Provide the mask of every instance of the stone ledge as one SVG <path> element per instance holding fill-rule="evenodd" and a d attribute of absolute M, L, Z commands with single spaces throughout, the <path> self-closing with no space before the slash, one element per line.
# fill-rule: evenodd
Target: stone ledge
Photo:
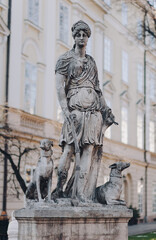
<path fill-rule="evenodd" d="M 128 232 L 127 223 L 131 216 L 132 218 L 132 211 L 126 207 L 122 206 L 112 206 L 97 204 L 93 203 L 88 206 L 85 204 L 80 204 L 83 206 L 76 207 L 72 207 L 69 200 L 63 205 L 55 203 L 38 203 L 38 202 L 29 204 L 26 208 L 15 211 L 15 216 L 18 221 L 19 225 L 18 240 L 120 240 L 128 240 Z"/>
<path fill-rule="evenodd" d="M 34 219 L 38 218 L 42 218 L 46 219 L 51 218 L 86 218 L 90 219 L 94 218 L 98 219 L 105 218 L 105 219 L 109 218 L 120 218 L 120 219 L 124 218 L 128 218 L 132 217 L 132 210 L 128 209 L 127 207 L 121 206 L 111 206 L 98 204 L 94 204 L 94 206 L 83 206 L 79 207 L 63 206 L 46 204 L 48 205 L 43 204 L 37 205 L 36 203 L 36 208 L 25 208 L 15 211 L 15 215 L 16 219 L 23 218 L 34 218 Z"/>

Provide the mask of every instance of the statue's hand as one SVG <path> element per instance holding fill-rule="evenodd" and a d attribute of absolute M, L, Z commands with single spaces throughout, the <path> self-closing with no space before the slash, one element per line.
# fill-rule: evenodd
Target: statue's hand
<path fill-rule="evenodd" d="M 62 112 L 64 113 L 65 121 L 69 123 L 71 122 L 71 114 L 68 109 L 66 109 Z"/>
<path fill-rule="evenodd" d="M 112 112 L 112 111 L 109 107 L 105 107 L 105 108 L 102 112 L 102 113 L 104 124 L 108 126 L 108 127 L 112 125 L 113 124 L 118 125 L 117 121 L 116 123 L 115 121 L 115 117 Z"/>

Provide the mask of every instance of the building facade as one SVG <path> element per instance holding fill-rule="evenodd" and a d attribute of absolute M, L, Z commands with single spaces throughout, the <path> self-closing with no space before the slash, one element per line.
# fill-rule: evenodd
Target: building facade
<path fill-rule="evenodd" d="M 28 143 L 33 135 L 35 145 L 43 138 L 51 138 L 54 142 L 54 156 L 56 169 L 61 152 L 58 142 L 63 116 L 57 100 L 55 85 L 55 63 L 60 55 L 72 48 L 74 43 L 70 30 L 73 23 L 81 19 L 87 22 L 92 30 L 92 34 L 87 46 L 86 52 L 94 57 L 97 65 L 100 85 L 107 103 L 111 107 L 119 126 L 113 126 L 106 131 L 103 148 L 103 156 L 97 184 L 105 183 L 109 177 L 109 165 L 116 161 L 123 160 L 131 163 L 131 167 L 124 171 L 124 180 L 123 195 L 128 205 L 138 208 L 140 212 L 140 219 L 150 221 L 156 218 L 156 126 L 155 117 L 156 95 L 156 45 L 154 27 L 155 1 L 141 1 L 89 0 L 22 0 L 11 1 L 11 30 L 7 29 L 7 14 L 10 1 L 0 0 L 0 36 L 2 40 L 0 44 L 1 61 L 0 68 L 0 94 L 1 116 L 6 102 L 6 85 L 7 37 L 10 33 L 9 67 L 8 90 L 8 123 L 15 133 Z M 8 212 L 23 206 L 24 198 L 11 200 L 11 194 L 8 198 Z M 35 165 L 34 160 L 28 160 L 22 167 L 23 176 L 32 175 L 33 169 Z M 0 205 L 3 193 L 3 177 L 0 177 Z M 1 176 L 3 176 L 3 163 L 0 167 Z M 56 174 L 54 184 L 56 183 Z"/>

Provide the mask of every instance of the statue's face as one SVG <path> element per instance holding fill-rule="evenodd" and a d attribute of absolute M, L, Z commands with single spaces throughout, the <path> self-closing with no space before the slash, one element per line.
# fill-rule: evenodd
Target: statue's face
<path fill-rule="evenodd" d="M 75 38 L 75 42 L 76 46 L 80 47 L 81 48 L 86 46 L 88 41 L 88 37 L 86 33 L 82 30 L 81 30 L 76 34 Z"/>

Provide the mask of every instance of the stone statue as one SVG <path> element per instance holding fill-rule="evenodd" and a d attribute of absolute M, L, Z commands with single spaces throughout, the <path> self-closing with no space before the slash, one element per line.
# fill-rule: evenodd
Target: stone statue
<path fill-rule="evenodd" d="M 40 145 L 41 151 L 39 160 L 36 167 L 33 178 L 28 187 L 26 193 L 26 198 L 29 199 L 38 199 L 40 203 L 47 195 L 48 197 L 48 201 L 52 200 L 51 199 L 51 192 L 52 182 L 53 166 L 53 162 L 52 157 L 51 157 L 53 152 L 51 148 L 53 146 L 53 142 L 47 139 L 42 139 Z"/>
<path fill-rule="evenodd" d="M 56 188 L 52 195 L 54 199 L 65 196 L 70 197 L 77 197 L 80 201 L 85 202 L 88 200 L 93 200 L 95 192 L 96 185 L 102 154 L 102 148 L 104 132 L 108 127 L 114 123 L 114 116 L 111 111 L 111 109 L 107 106 L 99 86 L 98 74 L 96 64 L 94 60 L 90 55 L 86 54 L 86 47 L 88 39 L 91 35 L 90 27 L 84 22 L 80 20 L 72 26 L 72 35 L 75 41 L 75 43 L 72 49 L 68 51 L 59 58 L 56 65 L 56 84 L 58 97 L 65 119 L 62 130 L 60 141 L 60 145 L 63 149 L 63 153 L 60 159 L 58 170 L 58 180 Z M 70 169 L 71 158 L 74 152 L 76 156 L 76 166 L 73 171 L 73 174 L 66 187 L 65 192 L 63 192 L 63 188 L 67 180 L 68 173 L 69 167 Z"/>
<path fill-rule="evenodd" d="M 121 200 L 120 197 L 120 196 L 122 192 L 122 186 L 123 182 L 121 172 L 122 174 L 122 171 L 130 166 L 130 163 L 122 162 L 117 162 L 113 164 L 108 167 L 111 168 L 110 177 L 109 181 L 107 182 L 103 185 L 96 188 L 95 198 L 99 203 L 111 205 L 126 205 L 125 201 Z"/>

